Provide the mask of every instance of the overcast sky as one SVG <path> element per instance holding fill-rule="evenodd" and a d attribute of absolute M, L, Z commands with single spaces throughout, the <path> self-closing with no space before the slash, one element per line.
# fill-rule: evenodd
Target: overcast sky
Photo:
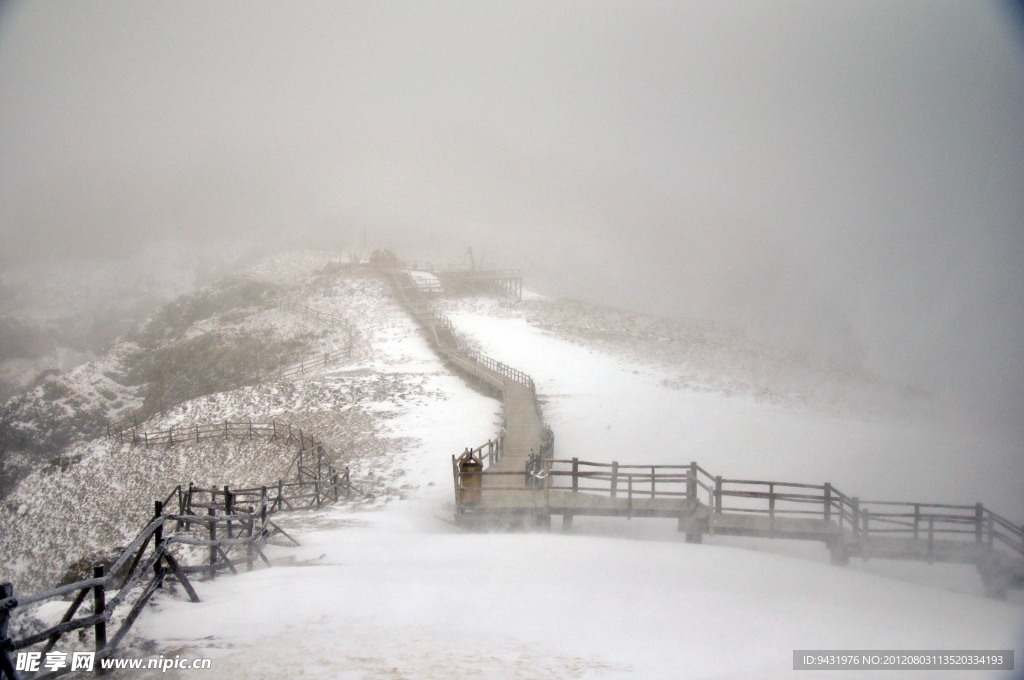
<path fill-rule="evenodd" d="M 829 352 L 858 352 L 876 371 L 931 388 L 956 388 L 1012 417 L 1021 415 L 1024 398 L 1024 42 L 1007 4 L 959 1 L 677 2 L 356 3 L 60 2 L 6 3 L 0 7 L 0 261 L 8 269 L 45 258 L 96 257 L 168 238 L 208 247 L 227 240 L 249 247 L 292 245 L 342 250 L 367 239 L 410 258 L 460 260 L 469 245 L 486 262 L 525 267 L 535 286 L 659 314 L 708 317 L 744 326 L 755 335 Z"/>

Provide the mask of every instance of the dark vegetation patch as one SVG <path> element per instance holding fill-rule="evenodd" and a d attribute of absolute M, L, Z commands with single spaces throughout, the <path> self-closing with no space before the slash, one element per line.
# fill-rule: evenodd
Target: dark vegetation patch
<path fill-rule="evenodd" d="M 148 352 L 140 353 L 139 360 L 132 370 L 133 381 L 143 385 L 144 404 L 141 412 L 148 416 L 169 406 L 189 399 L 258 381 L 291 362 L 307 348 L 314 335 L 309 333 L 283 339 L 274 332 L 244 333 L 234 330 L 217 330 L 191 338 L 165 344 Z"/>
<path fill-rule="evenodd" d="M 250 312 L 269 308 L 275 305 L 286 291 L 281 287 L 265 282 L 246 279 L 229 279 L 219 284 L 179 298 L 165 305 L 137 333 L 130 335 L 142 348 L 153 348 L 165 340 L 178 338 L 197 322 L 225 314 L 245 316 L 246 311 Z"/>
<path fill-rule="evenodd" d="M 115 346 L 114 365 L 88 378 L 50 371 L 39 376 L 31 389 L 0 404 L 0 458 L 6 458 L 11 451 L 23 452 L 39 463 L 51 461 L 72 442 L 104 435 L 115 408 L 140 398 L 142 405 L 137 413 L 128 415 L 128 422 L 141 421 L 159 411 L 186 400 L 252 383 L 281 367 L 297 361 L 317 336 L 311 332 L 284 335 L 277 329 L 244 326 L 250 316 L 280 304 L 289 289 L 265 282 L 240 278 L 230 279 L 166 304 L 120 345 Z M 31 355 L 46 338 L 28 326 L 9 323 L 4 327 L 15 342 L 3 348 L 9 355 Z M 24 466 L 0 465 L 0 493 L 13 487 L 11 476 Z"/>

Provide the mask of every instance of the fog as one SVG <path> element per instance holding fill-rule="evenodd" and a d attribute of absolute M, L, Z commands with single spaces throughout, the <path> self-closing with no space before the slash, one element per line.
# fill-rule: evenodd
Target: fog
<path fill-rule="evenodd" d="M 166 241 L 195 252 L 263 252 L 288 246 L 344 251 L 385 245 L 407 258 L 459 261 L 471 245 L 480 261 L 526 269 L 527 286 L 663 315 L 704 317 L 744 327 L 756 338 L 862 362 L 894 382 L 959 396 L 963 414 L 1024 432 L 1024 35 L 1008 4 L 895 0 L 887 2 L 231 3 L 8 3 L 0 8 L 0 263 L 7 271 L 65 260 L 124 259 Z"/>

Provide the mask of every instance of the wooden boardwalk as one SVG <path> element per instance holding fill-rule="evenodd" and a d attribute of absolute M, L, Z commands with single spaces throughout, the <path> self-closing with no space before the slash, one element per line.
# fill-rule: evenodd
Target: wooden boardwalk
<path fill-rule="evenodd" d="M 829 550 L 834 564 L 844 565 L 852 558 L 976 564 L 989 594 L 1002 598 L 1009 588 L 1024 588 L 1024 528 L 983 506 L 862 501 L 844 494 L 830 484 L 817 485 L 733 479 L 712 476 L 696 463 L 685 466 L 659 466 L 623 465 L 550 458 L 543 458 L 528 471 L 494 476 L 490 469 L 474 475 L 482 478 L 482 487 L 476 490 L 472 472 L 454 470 L 461 515 L 468 526 L 506 525 L 509 517 L 533 516 L 535 524 L 548 525 L 553 516 L 561 515 L 564 527 L 570 527 L 575 516 L 676 519 L 688 542 L 700 543 L 704 535 L 725 535 L 822 542 Z M 499 491 L 491 491 L 497 479 L 502 479 Z"/>
<path fill-rule="evenodd" d="M 549 527 L 552 516 L 562 516 L 563 527 L 570 527 L 575 516 L 674 518 L 689 542 L 700 543 L 704 535 L 727 535 L 822 542 L 830 550 L 833 563 L 846 564 L 851 557 L 976 564 L 990 595 L 1003 596 L 1009 587 L 1024 587 L 1024 528 L 980 504 L 962 505 L 864 501 L 843 493 L 831 485 L 722 478 L 692 462 L 688 465 L 625 465 L 554 458 L 554 436 L 543 422 L 534 384 L 530 376 L 463 346 L 448 319 L 434 311 L 409 275 L 395 271 L 394 280 L 401 297 L 426 330 L 434 347 L 449 365 L 470 380 L 501 395 L 504 405 L 505 424 L 501 436 L 452 458 L 457 520 L 466 527 L 503 528 L 528 525 Z"/>

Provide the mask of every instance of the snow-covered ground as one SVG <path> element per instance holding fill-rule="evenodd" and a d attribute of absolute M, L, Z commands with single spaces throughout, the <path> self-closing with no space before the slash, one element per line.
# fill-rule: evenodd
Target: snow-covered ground
<path fill-rule="evenodd" d="M 378 435 L 400 449 L 404 497 L 373 509 L 335 508 L 282 518 L 304 544 L 299 549 L 271 548 L 276 567 L 198 585 L 201 605 L 165 595 L 141 617 L 125 655 L 141 652 L 213 658 L 216 677 L 393 678 L 782 678 L 819 676 L 791 670 L 794 649 L 1016 649 L 1018 665 L 1024 660 L 1024 605 L 981 599 L 974 569 L 951 566 L 860 564 L 833 568 L 820 545 L 706 538 L 704 545 L 685 545 L 672 522 L 578 519 L 572 533 L 464 533 L 452 526 L 451 454 L 494 435 L 496 404 L 447 374 L 417 332 L 389 312 L 366 337 L 365 369 L 380 375 L 416 375 L 422 390 L 414 401 L 382 394 L 377 409 L 388 417 Z M 447 304 L 456 326 L 493 357 L 533 374 L 555 433 L 557 456 L 621 462 L 688 462 L 693 459 L 718 474 L 812 482 L 830 481 L 849 494 L 926 501 L 984 501 L 1018 521 L 1024 514 L 1013 493 L 1021 463 L 1005 459 L 1007 442 L 980 442 L 913 417 L 863 417 L 861 409 L 798 407 L 799 400 L 775 400 L 713 384 L 699 390 L 666 380 L 670 367 L 626 356 L 606 346 L 533 326 L 513 309 L 494 314 L 469 300 Z M 999 678 L 994 672 L 832 672 L 827 677 Z M 963 444 L 988 464 L 964 478 L 969 464 L 947 454 Z M 195 677 L 200 671 L 179 671 L 176 677 Z"/>
<path fill-rule="evenodd" d="M 585 334 L 564 324 L 542 328 L 532 319 L 569 316 L 576 307 L 555 302 L 538 307 L 466 298 L 446 301 L 445 310 L 459 331 L 492 356 L 532 375 L 557 438 L 556 455 L 608 462 L 685 464 L 694 460 L 713 473 L 728 477 L 814 483 L 828 482 L 849 495 L 864 499 L 967 504 L 982 502 L 1016 522 L 1024 518 L 1024 500 L 1019 483 L 1024 477 L 1024 457 L 1020 456 L 1020 442 L 1012 434 L 967 429 L 937 415 L 924 398 L 849 367 L 839 367 L 760 348 L 756 356 L 741 335 L 722 338 L 716 331 L 679 333 L 653 341 L 597 320 Z M 665 380 L 699 374 L 700 381 Z M 786 395 L 777 388 L 787 384 Z"/>
<path fill-rule="evenodd" d="M 375 277 L 325 277 L 317 274 L 328 257 L 317 253 L 287 253 L 254 266 L 249 274 L 273 284 L 294 286 L 295 292 L 287 301 L 350 322 L 338 329 L 289 307 L 273 307 L 217 323 L 217 318 L 204 319 L 187 329 L 215 333 L 230 325 L 246 332 L 264 331 L 290 337 L 314 329 L 318 335 L 308 344 L 318 352 L 334 351 L 347 343 L 352 330 L 352 356 L 306 372 L 289 381 L 271 381 L 196 398 L 169 408 L 140 425 L 151 432 L 200 424 L 246 421 L 290 423 L 323 440 L 371 497 L 361 499 L 364 505 L 378 504 L 407 493 L 405 451 L 412 442 L 403 432 L 393 432 L 392 420 L 396 411 L 445 402 L 444 381 L 459 383 L 440 366 L 425 343 L 410 342 L 420 331 L 388 294 L 387 284 Z M 80 559 L 104 556 L 134 535 L 151 513 L 153 500 L 164 498 L 175 485 L 194 482 L 202 487 L 272 483 L 290 463 L 295 451 L 279 442 L 215 440 L 153 448 L 103 438 L 75 443 L 64 452 L 62 463 L 36 467 L 0 504 L 0 580 L 14 582 L 20 594 L 50 588 Z M 107 399 L 92 395 L 112 371 L 124 346 L 120 344 L 111 352 L 72 371 L 76 400 L 105 409 Z M 460 436 L 444 446 L 446 451 L 495 434 L 500 405 L 489 399 L 487 416 L 471 420 L 487 434 L 463 442 Z M 51 418 L 44 412 L 25 423 L 31 427 L 52 427 Z M 63 405 L 53 399 L 39 402 L 58 411 Z"/>

